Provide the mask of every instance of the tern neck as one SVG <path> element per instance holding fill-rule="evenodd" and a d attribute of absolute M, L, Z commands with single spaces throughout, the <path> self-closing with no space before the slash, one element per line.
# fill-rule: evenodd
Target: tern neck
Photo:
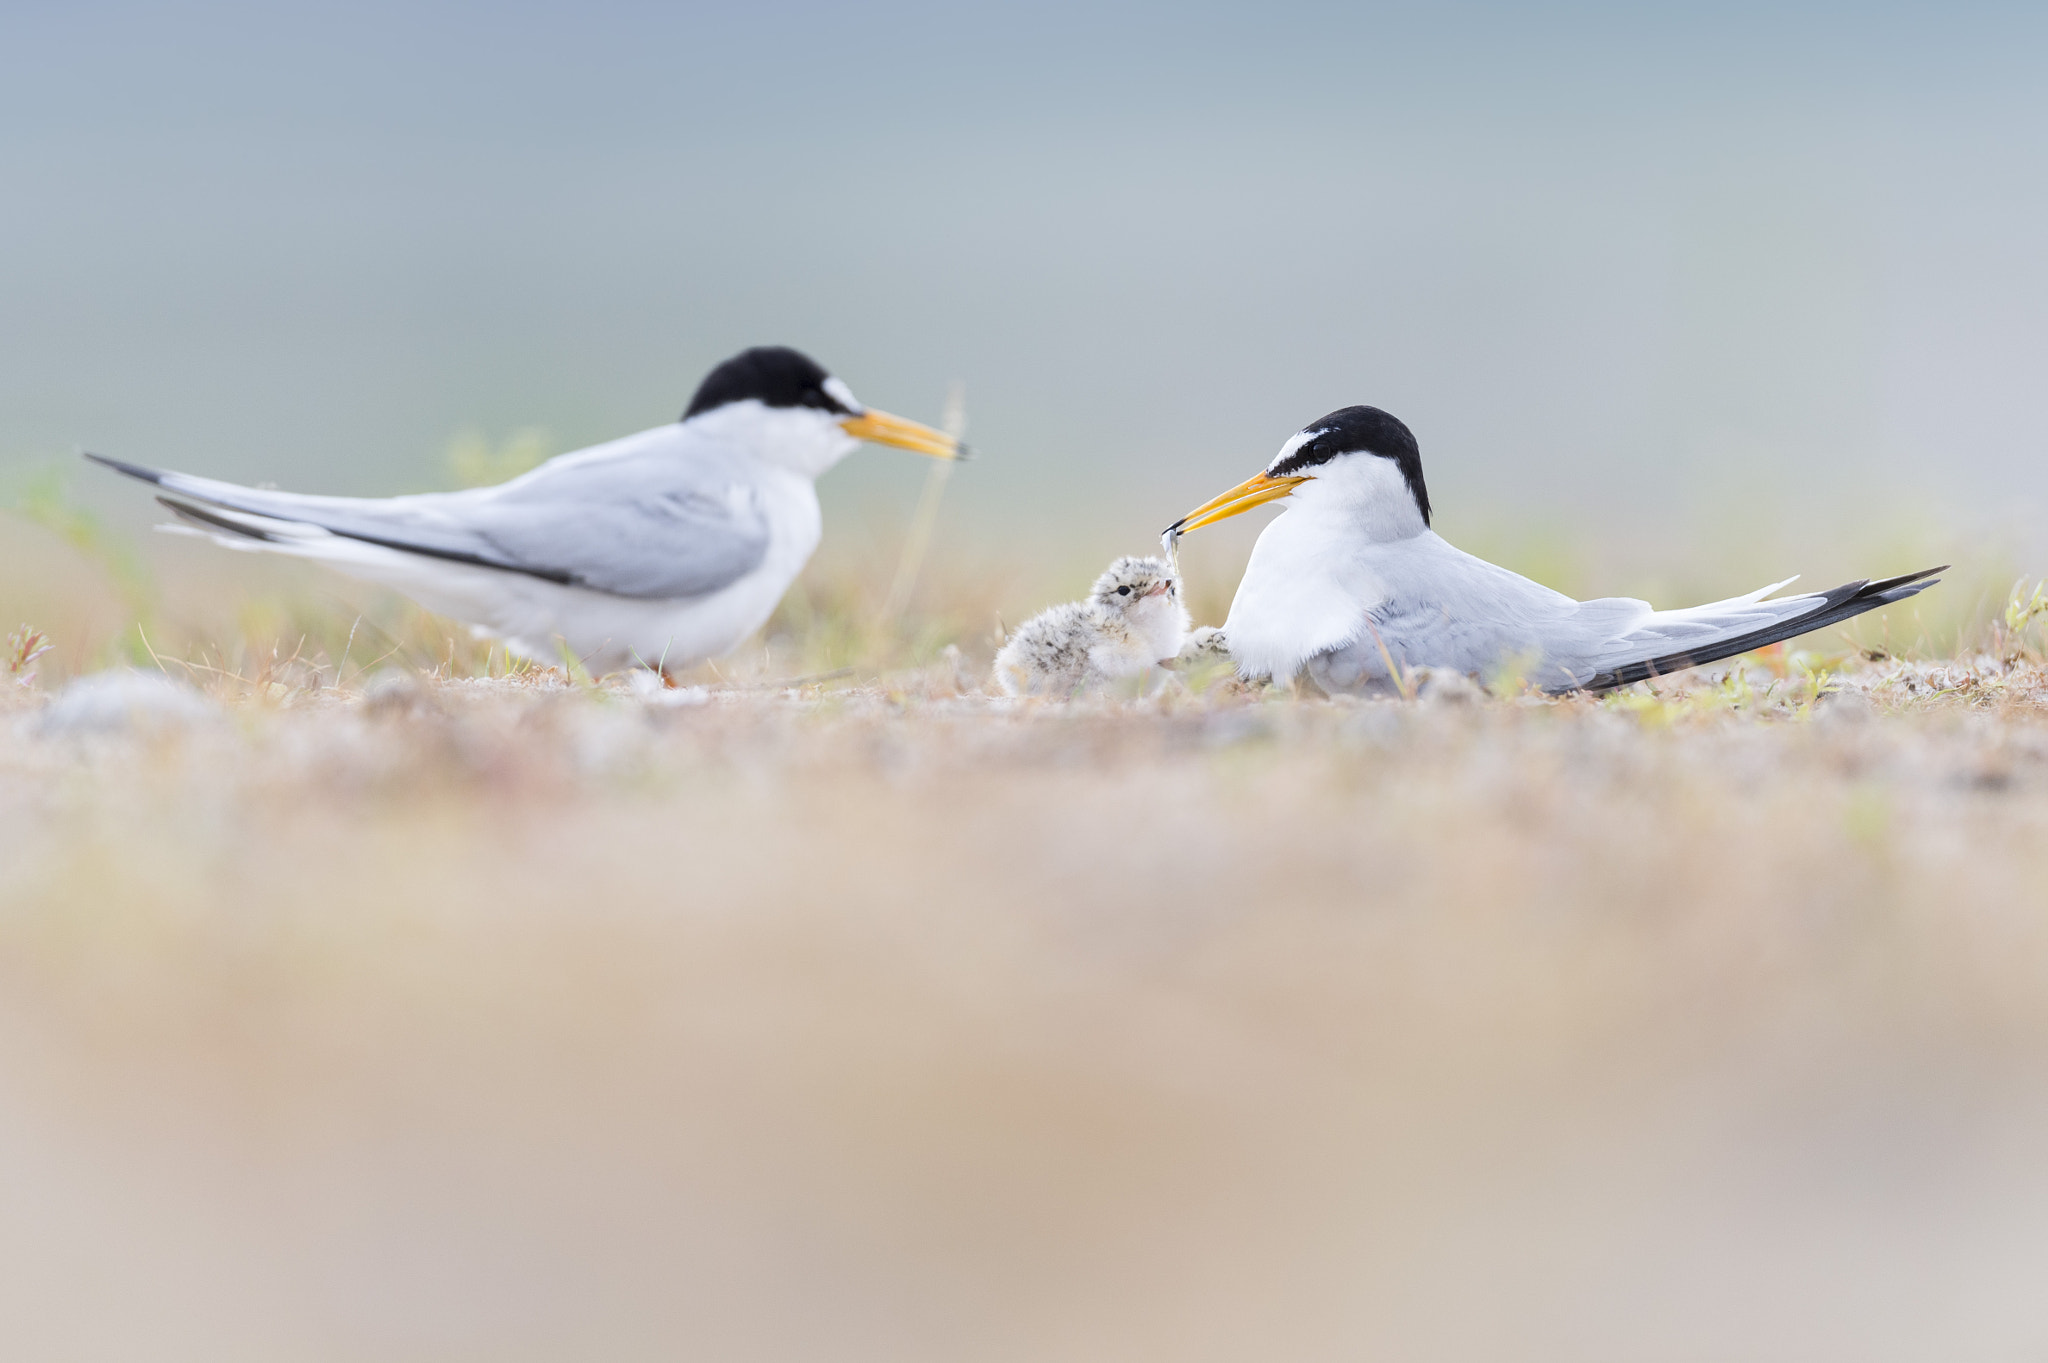
<path fill-rule="evenodd" d="M 1288 514 L 1332 524 L 1349 538 L 1381 543 L 1410 539 L 1427 532 L 1427 525 L 1402 472 L 1393 460 L 1370 454 L 1352 454 L 1338 457 L 1318 467 L 1310 480 L 1294 488 L 1287 501 Z"/>
<path fill-rule="evenodd" d="M 1134 642 L 1142 646 L 1148 658 L 1155 661 L 1170 658 L 1179 652 L 1190 623 L 1188 614 L 1177 595 L 1167 595 L 1162 593 L 1139 600 L 1121 613 L 1121 623 Z"/>
<path fill-rule="evenodd" d="M 842 428 L 839 415 L 808 407 L 770 407 L 751 399 L 723 405 L 688 418 L 684 425 L 715 440 L 743 449 L 759 461 L 815 479 L 850 453 L 860 443 Z"/>

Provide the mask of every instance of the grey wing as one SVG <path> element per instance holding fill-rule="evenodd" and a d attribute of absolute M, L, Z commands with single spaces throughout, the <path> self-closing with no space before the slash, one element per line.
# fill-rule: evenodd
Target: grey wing
<path fill-rule="evenodd" d="M 498 496 L 478 505 L 470 521 L 479 536 L 509 560 L 566 571 L 574 583 L 626 597 L 662 599 L 699 596 L 722 589 L 753 571 L 765 559 L 771 534 L 757 485 L 740 470 L 701 461 L 690 465 L 633 460 L 566 468 L 557 476 L 509 485 Z"/>
<path fill-rule="evenodd" d="M 1566 598 L 1521 603 L 1529 613 L 1516 622 L 1480 617 L 1415 633 L 1432 645 L 1440 660 L 1471 671 L 1492 646 L 1494 660 L 1520 653 L 1535 663 L 1530 679 L 1553 693 L 1605 690 L 1734 656 L 1804 634 L 1916 594 L 1929 585 L 1938 568 L 1893 579 L 1853 582 L 1827 592 L 1764 600 L 1787 583 L 1776 583 L 1739 597 L 1688 608 L 1657 612 L 1640 599 L 1608 598 L 1576 603 Z"/>
<path fill-rule="evenodd" d="M 1910 597 L 1935 584 L 1946 565 L 1892 578 L 1851 582 L 1831 590 L 1768 601 L 1760 599 L 1786 584 L 1779 583 L 1742 597 L 1698 607 L 1651 613 L 1640 625 L 1612 639 L 1578 663 L 1575 685 L 1597 692 L 1744 653 L 1802 635 Z"/>
<path fill-rule="evenodd" d="M 1799 597 L 1769 604 L 1757 601 L 1768 589 L 1750 596 L 1681 611 L 1659 612 L 1637 598 L 1606 598 L 1583 602 L 1512 592 L 1463 595 L 1456 603 L 1438 598 L 1391 598 L 1368 612 L 1362 638 L 1329 658 L 1321 684 L 1355 687 L 1385 682 L 1389 657 L 1405 671 L 1416 667 L 1447 668 L 1466 673 L 1483 673 L 1502 665 L 1519 665 L 1534 684 L 1555 693 L 1620 684 L 1607 678 L 1631 663 L 1651 668 L 1628 679 L 1674 671 L 1693 664 L 1676 659 L 1703 652 L 1719 641 L 1748 636 L 1783 619 L 1806 613 L 1820 597 Z"/>
<path fill-rule="evenodd" d="M 1564 680 L 1567 674 L 1541 666 L 1544 653 L 1536 620 L 1504 611 L 1475 611 L 1469 601 L 1462 611 L 1435 597 L 1397 597 L 1383 601 L 1365 613 L 1358 636 L 1349 643 L 1308 660 L 1311 674 L 1327 691 L 1380 690 L 1393 685 L 1393 668 L 1404 675 L 1418 668 L 1445 669 L 1467 674 L 1483 674 L 1498 666 L 1520 660 L 1537 666 L 1539 683 Z"/>
<path fill-rule="evenodd" d="M 1477 674 L 1517 660 L 1537 667 L 1540 682 L 1564 681 L 1566 675 L 1548 664 L 1552 636 L 1582 607 L 1570 598 L 1432 538 L 1403 555 L 1384 554 L 1369 565 L 1384 595 L 1364 615 L 1353 641 L 1314 661 L 1318 683 L 1341 690 L 1389 684 L 1390 664 L 1404 672 L 1424 666 Z"/>
<path fill-rule="evenodd" d="M 1655 611 L 1644 601 L 1616 597 L 1578 602 L 1427 536 L 1406 553 L 1367 561 L 1387 593 L 1368 614 L 1356 640 L 1313 661 L 1320 682 L 1342 689 L 1386 683 L 1388 657 L 1401 667 L 1448 667 L 1471 673 L 1520 657 L 1533 663 L 1530 679 L 1550 691 L 1603 690 L 1739 654 L 1812 631 L 1913 595 L 1929 586 L 1940 568 L 1874 582 L 1855 582 L 1824 592 L 1764 600 L 1787 583 L 1777 583 L 1740 597 L 1679 610 Z"/>
<path fill-rule="evenodd" d="M 755 569 L 765 558 L 771 536 L 758 489 L 734 461 L 657 452 L 596 460 L 565 457 L 506 485 L 463 492 L 374 499 L 317 496 L 251 488 L 91 455 L 96 461 L 162 488 L 171 509 L 210 528 L 275 542 L 325 533 L 431 557 L 504 570 L 629 597 L 659 599 L 695 596 L 718 590 Z"/>
<path fill-rule="evenodd" d="M 1393 599 L 1367 613 L 1363 636 L 1343 651 L 1344 663 L 1358 674 L 1349 685 L 1387 680 L 1389 660 L 1405 673 L 1419 667 L 1440 668 L 1468 674 L 1484 674 L 1497 667 L 1518 662 L 1535 668 L 1540 681 L 1563 680 L 1563 673 L 1554 678 L 1543 641 L 1546 621 L 1510 611 L 1504 601 L 1496 611 L 1453 610 L 1447 603 L 1436 600 Z"/>

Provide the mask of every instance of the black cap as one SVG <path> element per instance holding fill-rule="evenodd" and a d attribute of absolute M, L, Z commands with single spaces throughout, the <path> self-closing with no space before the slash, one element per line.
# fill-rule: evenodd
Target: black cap
<path fill-rule="evenodd" d="M 700 385 L 681 419 L 687 420 L 702 413 L 739 401 L 755 400 L 770 408 L 808 407 L 853 416 L 857 410 L 825 389 L 831 376 L 822 366 L 795 349 L 779 346 L 752 347 L 715 367 Z"/>
<path fill-rule="evenodd" d="M 1364 405 L 1342 408 L 1302 428 L 1311 437 L 1267 470 L 1272 477 L 1300 473 L 1344 454 L 1368 453 L 1393 460 L 1400 469 L 1426 526 L 1431 522 L 1431 507 L 1422 472 L 1418 445 L 1407 425 L 1381 409 Z"/>

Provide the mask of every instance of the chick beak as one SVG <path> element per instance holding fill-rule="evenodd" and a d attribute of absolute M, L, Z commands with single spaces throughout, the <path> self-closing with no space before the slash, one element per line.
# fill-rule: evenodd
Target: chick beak
<path fill-rule="evenodd" d="M 870 409 L 857 415 L 846 417 L 840 422 L 842 429 L 855 438 L 893 446 L 936 458 L 956 460 L 967 457 L 967 448 L 954 437 L 920 423 L 884 412 Z"/>
<path fill-rule="evenodd" d="M 1263 472 L 1194 509 L 1168 529 L 1167 534 L 1177 535 L 1201 528 L 1242 513 L 1267 502 L 1288 496 L 1296 486 L 1311 479 L 1312 475 L 1293 475 L 1273 476 Z"/>

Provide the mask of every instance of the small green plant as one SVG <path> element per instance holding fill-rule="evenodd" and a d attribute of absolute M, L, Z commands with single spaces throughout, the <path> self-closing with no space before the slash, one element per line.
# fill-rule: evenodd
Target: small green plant
<path fill-rule="evenodd" d="M 2007 663 L 2015 662 L 2035 651 L 2026 643 L 2026 635 L 2041 621 L 2048 618 L 2048 580 L 2038 581 L 2030 596 L 2025 594 L 2025 584 L 2022 578 L 2014 587 L 2003 614 L 2003 629 L 1997 641 L 1997 652 Z"/>
<path fill-rule="evenodd" d="M 1815 654 L 1801 651 L 1787 654 L 1790 667 L 1797 675 L 1798 681 L 1789 698 L 1801 716 L 1810 714 L 1814 705 L 1828 690 L 1834 674 L 1831 668 Z"/>
<path fill-rule="evenodd" d="M 1664 697 L 1645 683 L 1610 691 L 1596 698 L 1596 703 L 1604 709 L 1630 715 L 1646 728 L 1666 728 L 1686 710 L 1682 700 Z"/>
<path fill-rule="evenodd" d="M 1542 662 L 1540 650 L 1530 650 L 1525 652 L 1506 656 L 1484 675 L 1483 684 L 1488 693 L 1496 699 L 1508 699 L 1527 694 L 1533 687 L 1531 676 Z"/>
<path fill-rule="evenodd" d="M 536 428 L 526 428 L 517 431 L 495 446 L 479 431 L 464 431 L 455 436 L 446 448 L 445 461 L 448 473 L 458 486 L 466 488 L 499 484 L 534 468 L 551 456 L 553 441 L 546 431 Z"/>
<path fill-rule="evenodd" d="M 559 666 L 570 684 L 584 690 L 595 689 L 596 682 L 581 657 L 575 654 L 565 639 L 558 635 L 554 640 L 559 656 Z"/>
<path fill-rule="evenodd" d="M 1646 727 L 1667 727 L 1687 721 L 1741 712 L 1766 713 L 1779 684 L 1775 678 L 1759 692 L 1751 682 L 1748 668 L 1738 666 L 1712 682 L 1681 682 L 1675 690 L 1660 693 L 1644 683 L 1610 692 L 1600 697 L 1598 702 L 1609 710 L 1630 714 Z M 1806 705 L 1825 682 L 1827 673 L 1821 672 L 1817 681 L 1808 673 L 1799 694 L 1807 694 Z M 1793 665 L 1806 674 L 1808 665 L 1796 661 Z"/>
<path fill-rule="evenodd" d="M 55 464 L 34 469 L 8 504 L 8 509 L 66 541 L 75 549 L 98 563 L 115 585 L 135 619 L 149 620 L 154 603 L 154 588 L 146 566 L 125 540 L 109 531 L 98 517 L 72 499 L 65 472 Z"/>

